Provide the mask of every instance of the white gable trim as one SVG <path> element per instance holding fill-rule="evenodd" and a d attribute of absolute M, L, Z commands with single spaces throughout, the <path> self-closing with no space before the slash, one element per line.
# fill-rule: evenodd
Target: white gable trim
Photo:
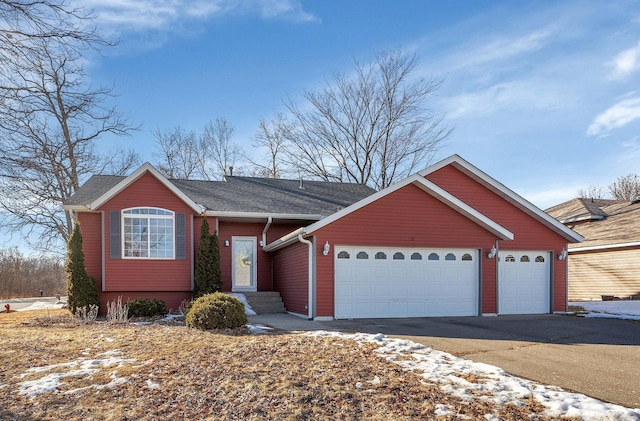
<path fill-rule="evenodd" d="M 91 210 L 96 210 L 109 200 L 121 192 L 146 173 L 149 172 L 168 189 L 175 194 L 198 214 L 204 212 L 204 207 L 195 203 L 157 170 L 154 166 L 147 162 L 102 195 L 87 206 Z"/>
<path fill-rule="evenodd" d="M 302 232 L 297 232 L 306 236 L 310 235 L 314 232 L 374 202 L 379 199 L 388 195 L 410 184 L 414 184 L 419 188 L 463 215 L 489 231 L 501 239 L 506 240 L 513 240 L 514 234 L 494 221 L 472 208 L 438 186 L 421 176 L 415 174 L 376 193 L 348 207 L 304 228 Z M 286 245 L 293 235 L 292 234 L 285 236 L 266 246 L 264 251 L 271 251 Z"/>
<path fill-rule="evenodd" d="M 452 165 L 479 182 L 518 208 L 549 227 L 551 229 L 562 236 L 570 242 L 578 243 L 584 240 L 582 236 L 564 225 L 559 221 L 547 214 L 542 210 L 499 182 L 456 154 L 446 158 L 418 173 L 420 176 L 424 177 L 448 165 Z"/>

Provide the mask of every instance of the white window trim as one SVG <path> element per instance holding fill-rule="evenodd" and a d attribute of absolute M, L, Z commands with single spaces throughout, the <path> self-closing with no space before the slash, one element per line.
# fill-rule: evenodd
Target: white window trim
<path fill-rule="evenodd" d="M 135 260 L 176 260 L 176 233 L 175 212 L 164 208 L 145 206 L 139 206 L 130 208 L 122 209 L 121 214 L 121 255 L 122 259 Z M 150 247 L 151 243 L 149 238 L 147 241 L 147 249 L 149 256 L 145 257 L 126 256 L 125 239 L 126 239 L 125 228 L 125 223 L 124 225 L 125 218 L 136 218 L 145 219 L 145 216 L 148 221 L 151 219 L 170 219 L 172 222 L 172 257 L 150 257 L 151 251 Z M 153 209 L 171 213 L 169 215 L 139 214 L 128 214 L 125 212 L 139 209 Z"/>

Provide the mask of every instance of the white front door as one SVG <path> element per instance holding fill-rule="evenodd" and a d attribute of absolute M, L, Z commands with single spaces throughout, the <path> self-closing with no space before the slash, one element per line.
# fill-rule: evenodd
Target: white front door
<path fill-rule="evenodd" d="M 256 265 L 257 241 L 257 237 L 232 237 L 232 291 L 243 292 L 253 292 L 257 291 L 257 285 L 256 281 L 257 275 Z"/>

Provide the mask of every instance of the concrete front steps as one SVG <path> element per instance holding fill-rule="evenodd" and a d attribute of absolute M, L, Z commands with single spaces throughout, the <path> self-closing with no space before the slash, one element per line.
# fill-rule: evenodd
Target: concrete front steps
<path fill-rule="evenodd" d="M 253 310 L 258 314 L 264 314 L 285 313 L 286 311 L 285 307 L 279 292 L 274 292 L 271 291 L 267 292 L 246 292 L 242 293 L 247 299 Z"/>

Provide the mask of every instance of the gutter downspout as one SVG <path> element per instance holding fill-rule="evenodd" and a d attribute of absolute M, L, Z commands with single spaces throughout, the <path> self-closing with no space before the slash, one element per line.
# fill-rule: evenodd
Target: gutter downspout
<path fill-rule="evenodd" d="M 267 223 L 263 230 L 262 235 L 262 244 L 263 250 L 266 245 L 267 245 L 266 236 L 267 232 L 271 225 L 273 220 L 271 216 L 269 216 L 267 220 Z"/>
<path fill-rule="evenodd" d="M 300 232 L 298 235 L 298 239 L 300 242 L 308 245 L 308 282 L 308 316 L 309 320 L 313 320 L 313 267 L 312 263 L 313 259 L 313 243 L 306 239 L 305 240 Z"/>

